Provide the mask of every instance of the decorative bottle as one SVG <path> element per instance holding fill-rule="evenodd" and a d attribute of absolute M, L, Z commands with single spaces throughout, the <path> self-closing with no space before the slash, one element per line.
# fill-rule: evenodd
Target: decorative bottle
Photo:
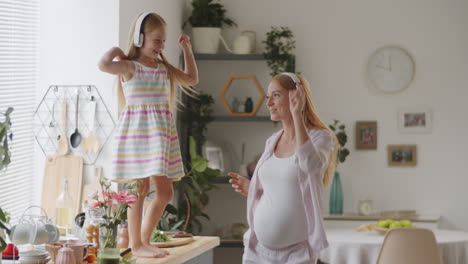
<path fill-rule="evenodd" d="M 63 185 L 62 191 L 56 201 L 56 224 L 62 234 L 64 230 L 64 234 L 68 236 L 72 233 L 73 221 L 73 201 L 70 195 L 68 187 L 68 179 L 65 179 Z"/>
<path fill-rule="evenodd" d="M 247 113 L 251 113 L 253 110 L 253 101 L 251 97 L 247 97 L 246 101 L 245 102 L 245 112 Z"/>
<path fill-rule="evenodd" d="M 233 113 L 234 112 L 239 112 L 239 101 L 237 97 L 234 97 L 232 101 L 232 105 L 231 105 Z"/>
<path fill-rule="evenodd" d="M 330 214 L 343 214 L 343 193 L 340 175 L 338 172 L 335 172 L 331 188 L 330 197 Z"/>

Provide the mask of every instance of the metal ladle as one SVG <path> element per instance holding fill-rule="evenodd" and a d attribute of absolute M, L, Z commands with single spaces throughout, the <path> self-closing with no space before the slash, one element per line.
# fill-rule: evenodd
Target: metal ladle
<path fill-rule="evenodd" d="M 81 142 L 82 138 L 81 134 L 78 131 L 78 113 L 79 95 L 79 90 L 77 90 L 76 101 L 76 105 L 75 110 L 76 108 L 75 123 L 75 130 L 73 134 L 71 135 L 70 140 L 72 147 L 75 148 L 79 146 Z"/>

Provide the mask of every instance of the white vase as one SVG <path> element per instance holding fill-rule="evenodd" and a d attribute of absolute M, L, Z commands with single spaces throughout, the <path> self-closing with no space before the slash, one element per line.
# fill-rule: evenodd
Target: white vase
<path fill-rule="evenodd" d="M 193 27 L 192 32 L 194 48 L 194 53 L 217 54 L 221 35 L 220 36 L 221 28 L 209 27 Z"/>

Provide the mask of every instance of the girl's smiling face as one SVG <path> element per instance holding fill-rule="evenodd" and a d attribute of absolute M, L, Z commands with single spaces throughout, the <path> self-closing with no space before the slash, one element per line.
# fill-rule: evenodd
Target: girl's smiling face
<path fill-rule="evenodd" d="M 275 121 L 279 121 L 284 120 L 291 117 L 291 114 L 289 106 L 289 91 L 281 86 L 279 82 L 274 80 L 269 83 L 268 90 L 266 105 L 270 113 L 271 120 Z"/>
<path fill-rule="evenodd" d="M 167 35 L 166 30 L 166 26 L 162 26 L 149 32 L 144 35 L 144 43 L 141 49 L 142 54 L 147 57 L 152 58 L 158 58 L 159 56 L 162 52 L 165 46 L 165 43 Z"/>

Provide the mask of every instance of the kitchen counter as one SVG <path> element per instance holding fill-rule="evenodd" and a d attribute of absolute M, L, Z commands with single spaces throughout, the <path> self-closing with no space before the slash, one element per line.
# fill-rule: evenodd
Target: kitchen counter
<path fill-rule="evenodd" d="M 210 251 L 219 245 L 220 241 L 219 237 L 207 236 L 195 236 L 194 241 L 186 245 L 176 247 L 168 248 L 164 248 L 170 252 L 170 254 L 164 258 L 138 258 L 136 262 L 138 264 L 178 264 L 183 263 L 190 260 Z M 195 262 L 198 263 L 208 263 L 205 261 L 201 262 Z"/>

